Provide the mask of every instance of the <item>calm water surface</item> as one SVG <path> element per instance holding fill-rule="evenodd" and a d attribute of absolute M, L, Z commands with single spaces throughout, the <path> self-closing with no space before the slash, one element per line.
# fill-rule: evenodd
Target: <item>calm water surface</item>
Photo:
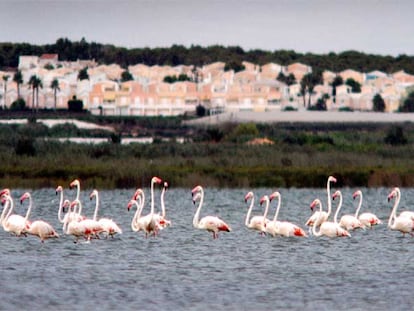
<path fill-rule="evenodd" d="M 389 230 L 384 224 L 372 230 L 352 232 L 352 238 L 274 238 L 260 235 L 243 227 L 247 206 L 243 199 L 249 189 L 224 190 L 206 189 L 202 215 L 218 215 L 230 224 L 234 231 L 220 234 L 219 239 L 213 241 L 211 233 L 191 227 L 195 207 L 191 201 L 191 189 L 169 189 L 165 198 L 168 218 L 172 221 L 172 226 L 162 231 L 159 236 L 147 238 L 141 233 L 133 233 L 129 225 L 134 212 L 126 210 L 126 205 L 134 190 L 100 191 L 101 206 L 99 215 L 113 218 L 125 232 L 116 238 L 96 240 L 75 244 L 72 237 L 63 235 L 59 239 L 47 240 L 43 245 L 36 237 L 16 238 L 0 230 L 0 258 L 2 274 L 0 280 L 0 310 L 82 310 L 88 309 L 117 310 L 208 310 L 215 308 L 221 310 L 351 310 L 413 310 L 414 302 L 413 288 L 414 280 L 414 238 Z M 278 220 L 289 220 L 303 227 L 310 214 L 309 203 L 318 196 L 326 203 L 326 191 L 322 189 L 278 189 L 282 195 L 282 207 Z M 31 219 L 43 219 L 50 222 L 61 233 L 61 227 L 57 219 L 58 199 L 53 188 L 32 191 L 34 206 Z M 390 188 L 363 189 L 364 201 L 361 212 L 369 210 L 386 222 L 393 205 L 386 200 Z M 352 199 L 353 189 L 343 188 L 343 213 L 353 213 L 357 204 Z M 414 208 L 414 189 L 402 189 L 400 211 Z M 94 209 L 94 201 L 89 201 L 90 190 L 82 190 L 85 214 L 92 217 Z M 11 193 L 15 199 L 15 213 L 24 214 L 27 205 L 21 206 L 17 199 L 25 191 L 16 189 Z M 271 193 L 273 189 L 254 189 L 257 203 L 259 196 Z M 76 192 L 66 189 L 65 197 L 73 199 Z M 254 214 L 261 212 L 256 203 Z M 157 189 L 157 207 L 160 193 Z"/>

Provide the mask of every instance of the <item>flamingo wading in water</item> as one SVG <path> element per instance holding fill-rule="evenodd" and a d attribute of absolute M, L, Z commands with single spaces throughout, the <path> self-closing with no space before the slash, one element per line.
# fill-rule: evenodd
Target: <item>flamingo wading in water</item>
<path fill-rule="evenodd" d="M 414 225 L 414 221 L 411 217 L 403 212 L 397 217 L 397 211 L 400 200 L 400 193 L 398 188 L 394 188 L 387 197 L 388 201 L 395 198 L 395 199 L 388 223 L 388 227 L 392 230 L 401 231 L 404 236 L 407 232 L 413 237 Z"/>
<path fill-rule="evenodd" d="M 356 197 L 359 197 L 359 201 L 357 209 L 355 215 L 356 219 L 357 217 L 361 223 L 366 227 L 372 228 L 373 226 L 377 225 L 382 224 L 382 221 L 374 214 L 369 212 L 365 212 L 359 215 L 360 210 L 362 205 L 363 197 L 361 190 L 358 190 L 353 193 L 353 198 L 355 201 Z"/>
<path fill-rule="evenodd" d="M 306 225 L 312 227 L 314 222 L 317 222 L 315 226 L 319 226 L 325 221 L 327 221 L 331 213 L 332 206 L 330 190 L 330 184 L 331 182 L 336 183 L 336 178 L 332 176 L 329 176 L 327 182 L 326 188 L 327 192 L 327 198 L 328 210 L 327 212 L 323 211 L 315 211 L 313 215 L 307 220 Z M 319 217 L 319 213 L 322 213 L 321 217 Z"/>
<path fill-rule="evenodd" d="M 284 237 L 296 236 L 307 237 L 306 232 L 301 228 L 295 224 L 285 221 L 279 221 L 277 220 L 280 208 L 281 208 L 281 196 L 280 192 L 276 191 L 269 196 L 270 203 L 274 198 L 278 198 L 278 202 L 273 221 L 269 222 L 266 226 L 266 231 L 271 230 L 273 236 L 277 235 L 286 236 Z M 273 226 L 273 229 L 268 228 Z"/>
<path fill-rule="evenodd" d="M 203 203 L 204 197 L 204 190 L 200 184 L 192 189 L 192 193 L 193 203 L 195 204 L 196 201 L 199 200 L 199 204 L 193 218 L 193 226 L 198 229 L 203 229 L 213 233 L 213 239 L 218 238 L 218 232 L 223 231 L 230 232 L 231 230 L 230 226 L 223 221 L 219 218 L 215 216 L 206 216 L 200 219 L 200 214 Z"/>
<path fill-rule="evenodd" d="M 245 226 L 250 229 L 259 231 L 261 234 L 265 233 L 266 229 L 266 224 L 270 221 L 265 217 L 267 216 L 257 215 L 250 218 L 254 204 L 254 194 L 251 190 L 245 195 L 244 199 L 246 203 L 247 203 L 250 198 L 250 204 L 246 215 L 245 222 Z"/>
<path fill-rule="evenodd" d="M 34 235 L 39 237 L 42 243 L 47 239 L 52 238 L 58 238 L 59 236 L 58 234 L 52 226 L 48 222 L 41 220 L 36 220 L 32 222 L 31 223 L 28 230 L 27 231 L 28 234 Z M 32 198 L 30 193 L 26 192 L 21 196 L 20 200 L 21 204 L 27 199 L 29 199 L 29 209 L 31 212 L 32 206 Z"/>

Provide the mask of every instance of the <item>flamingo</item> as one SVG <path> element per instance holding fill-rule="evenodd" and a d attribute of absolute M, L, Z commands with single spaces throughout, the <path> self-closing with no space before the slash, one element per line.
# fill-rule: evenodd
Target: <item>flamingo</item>
<path fill-rule="evenodd" d="M 0 192 L 0 196 L 6 201 L 7 206 L 5 206 L 2 214 L 3 218 L 2 225 L 4 230 L 18 236 L 24 235 L 25 237 L 27 231 L 30 227 L 30 223 L 28 220 L 30 213 L 30 206 L 25 217 L 16 214 L 12 214 L 14 207 L 14 203 L 12 198 L 10 195 L 10 189 L 5 189 Z M 7 213 L 4 211 L 8 208 Z"/>
<path fill-rule="evenodd" d="M 64 233 L 68 235 L 73 235 L 75 238 L 74 243 L 78 242 L 79 238 L 84 237 L 88 237 L 93 233 L 90 229 L 86 227 L 84 222 L 82 221 L 77 221 L 74 219 L 71 220 L 69 216 L 68 218 L 65 219 L 65 222 L 63 227 L 65 228 Z M 68 207 L 70 213 L 72 208 L 76 209 L 76 208 L 77 202 L 74 201 L 76 204 L 70 203 L 70 201 L 69 200 L 65 200 L 63 204 L 64 207 Z"/>
<path fill-rule="evenodd" d="M 112 219 L 106 218 L 99 218 L 98 223 L 102 226 L 103 230 L 107 235 L 112 237 L 116 234 L 122 234 L 122 230 L 120 228 Z M 90 196 L 90 200 L 91 200 L 95 197 L 96 201 L 95 210 L 93 218 L 94 221 L 96 221 L 99 207 L 99 196 L 98 192 L 95 188 L 91 193 Z"/>
<path fill-rule="evenodd" d="M 371 228 L 375 225 L 382 224 L 382 222 L 375 214 L 367 212 L 363 213 L 362 214 L 358 216 L 360 210 L 362 205 L 362 202 L 363 198 L 361 190 L 358 190 L 353 193 L 353 199 L 354 199 L 359 196 L 359 201 L 357 209 L 355 215 L 355 217 L 359 219 L 363 226 Z"/>
<path fill-rule="evenodd" d="M 413 236 L 414 226 L 414 221 L 411 217 L 402 215 L 404 212 L 397 216 L 397 211 L 400 200 L 400 193 L 398 188 L 394 188 L 389 194 L 387 198 L 389 202 L 392 198 L 396 198 L 390 215 L 388 223 L 388 227 L 392 230 L 400 231 L 404 235 L 409 232 L 411 236 Z"/>
<path fill-rule="evenodd" d="M 266 231 L 271 233 L 273 236 L 278 235 L 287 237 L 294 236 L 298 236 L 307 237 L 306 232 L 301 228 L 295 224 L 285 221 L 277 221 L 278 214 L 281 206 L 281 195 L 278 191 L 274 191 L 269 197 L 270 203 L 274 198 L 278 198 L 278 202 L 277 207 L 273 221 L 269 222 L 266 226 Z M 271 230 L 270 227 L 274 227 Z"/>
<path fill-rule="evenodd" d="M 331 203 L 330 184 L 331 182 L 336 183 L 336 178 L 332 176 L 329 176 L 327 182 L 327 187 L 326 185 L 327 193 L 328 212 L 322 211 L 321 212 L 322 214 L 320 218 L 319 215 L 320 211 L 316 211 L 306 222 L 306 225 L 312 227 L 314 222 L 317 221 L 317 226 L 320 226 L 322 222 L 327 221 L 331 213 L 331 207 L 332 209 Z"/>
<path fill-rule="evenodd" d="M 353 215 L 347 214 L 342 216 L 339 222 L 339 225 L 349 231 L 354 230 L 358 228 L 364 228 L 363 224 L 362 224 L 358 218 Z M 341 209 L 343 200 L 342 194 L 340 190 L 336 190 L 332 197 L 333 201 L 334 200 L 338 197 L 339 197 L 339 201 L 337 209 L 337 213 L 336 211 L 335 216 L 334 222 L 337 223 L 338 211 L 339 210 Z"/>
<path fill-rule="evenodd" d="M 80 183 L 79 179 L 74 179 L 70 184 L 69 186 L 71 190 L 72 189 L 75 187 L 76 187 L 77 191 L 76 195 L 75 200 L 80 200 Z"/>
<path fill-rule="evenodd" d="M 77 223 L 79 223 L 86 228 L 85 231 L 85 237 L 89 240 L 93 237 L 99 238 L 99 233 L 103 232 L 103 228 L 101 224 L 97 221 L 94 219 L 86 218 Z M 71 203 L 71 207 L 74 207 L 79 206 L 79 210 L 81 210 L 82 206 L 81 201 L 77 199 L 76 199 Z M 76 222 L 78 221 L 72 221 L 68 223 L 71 224 Z"/>
<path fill-rule="evenodd" d="M 70 211 L 63 216 L 62 215 L 63 210 L 65 206 L 69 207 L 70 203 L 69 200 L 67 204 L 63 203 L 67 200 L 64 201 L 63 192 L 63 187 L 59 185 L 58 185 L 55 191 L 56 191 L 56 195 L 60 193 L 59 207 L 58 212 L 58 218 L 59 222 L 63 224 L 63 231 L 65 231 L 65 227 L 67 223 L 73 220 L 78 221 L 85 219 L 85 218 L 75 211 L 74 212 Z"/>
<path fill-rule="evenodd" d="M 166 213 L 164 197 L 166 192 L 168 188 L 168 184 L 169 183 L 165 182 L 164 183 L 160 198 L 161 204 L 161 215 L 159 221 L 160 229 L 162 229 L 166 227 L 171 225 L 171 221 L 168 220 L 164 217 L 166 217 Z"/>
<path fill-rule="evenodd" d="M 142 217 L 139 217 L 137 225 L 140 229 L 144 230 L 146 237 L 150 234 L 154 234 L 154 237 L 158 232 L 161 227 L 159 220 L 159 215 L 154 214 L 154 185 L 155 183 L 159 184 L 163 181 L 158 177 L 154 176 L 151 180 L 151 208 L 150 213 Z M 132 199 L 136 200 L 138 196 L 142 196 L 142 204 L 144 204 L 144 197 L 145 199 L 144 193 L 142 189 L 137 189 Z"/>
<path fill-rule="evenodd" d="M 213 239 L 218 239 L 218 231 L 223 231 L 230 232 L 231 230 L 230 226 L 223 221 L 219 218 L 215 216 L 206 216 L 201 219 L 199 219 L 202 206 L 204 198 L 204 190 L 200 184 L 192 189 L 193 204 L 199 199 L 199 204 L 195 214 L 193 218 L 193 226 L 198 229 L 203 229 L 213 233 Z"/>
<path fill-rule="evenodd" d="M 133 205 L 137 206 L 136 207 L 136 211 L 132 219 L 131 224 L 131 229 L 135 232 L 137 232 L 141 230 L 141 228 L 137 225 L 143 208 L 142 199 L 141 195 L 140 197 L 139 195 L 135 201 L 135 199 L 131 199 L 128 203 L 127 207 L 128 211 L 132 208 Z"/>
<path fill-rule="evenodd" d="M 408 217 L 413 219 L 414 221 L 414 212 L 410 211 L 402 211 L 399 216 L 404 217 Z M 399 204 L 401 196 L 401 192 L 399 187 L 394 187 L 392 191 L 395 192 L 395 196 L 398 203 Z"/>
<path fill-rule="evenodd" d="M 250 191 L 245 195 L 244 199 L 246 203 L 250 199 L 251 199 L 247 214 L 246 215 L 245 222 L 245 226 L 250 229 L 260 231 L 262 235 L 263 234 L 264 234 L 266 230 L 266 226 L 269 221 L 266 217 L 266 214 L 265 216 L 261 216 L 257 215 L 250 218 L 251 214 L 254 204 L 254 195 L 252 191 Z"/>
<path fill-rule="evenodd" d="M 310 206 L 312 210 L 314 209 L 316 205 L 319 205 L 319 210 L 320 214 L 318 214 L 318 221 L 313 222 L 312 231 L 313 235 L 318 237 L 324 235 L 330 237 L 349 237 L 351 236 L 348 231 L 340 227 L 337 223 L 329 221 L 325 221 L 320 225 L 319 230 L 320 231 L 316 231 L 316 227 L 319 220 L 323 217 L 322 210 L 322 204 L 320 200 L 319 199 L 315 199 L 311 204 Z"/>
<path fill-rule="evenodd" d="M 42 243 L 44 243 L 44 240 L 51 238 L 58 238 L 59 236 L 57 232 L 55 230 L 48 222 L 41 220 L 37 220 L 33 222 L 30 225 L 29 229 L 26 230 L 28 234 L 34 235 L 39 237 Z M 21 196 L 20 200 L 21 204 L 27 199 L 29 199 L 29 210 L 31 210 L 32 206 L 32 198 L 30 192 L 26 192 Z"/>

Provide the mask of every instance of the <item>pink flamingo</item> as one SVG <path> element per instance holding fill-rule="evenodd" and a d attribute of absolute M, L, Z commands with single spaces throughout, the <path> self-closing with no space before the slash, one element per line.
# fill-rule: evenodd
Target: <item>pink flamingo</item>
<path fill-rule="evenodd" d="M 151 208 L 150 213 L 142 217 L 139 217 L 137 225 L 141 230 L 144 230 L 146 237 L 150 234 L 157 235 L 158 231 L 161 227 L 159 217 L 161 215 L 156 215 L 154 212 L 155 207 L 154 196 L 154 185 L 155 183 L 159 184 L 163 181 L 158 177 L 154 176 L 151 180 Z M 137 189 L 132 199 L 136 200 L 140 195 L 142 198 L 142 204 L 145 204 L 145 197 L 143 189 Z"/>
<path fill-rule="evenodd" d="M 258 215 L 251 218 L 250 218 L 254 204 L 254 195 L 252 191 L 250 191 L 245 195 L 244 199 L 246 203 L 250 199 L 251 199 L 249 208 L 248 209 L 245 220 L 245 226 L 250 229 L 259 231 L 262 234 L 264 234 L 266 230 L 266 224 L 270 221 L 264 216 Z"/>
<path fill-rule="evenodd" d="M 202 186 L 198 185 L 192 189 L 193 204 L 199 199 L 199 204 L 195 214 L 193 218 L 193 226 L 198 229 L 203 229 L 213 233 L 213 239 L 218 238 L 218 232 L 223 231 L 230 232 L 231 230 L 230 226 L 223 221 L 219 218 L 215 216 L 206 216 L 201 219 L 199 219 L 202 206 L 204 198 L 204 191 Z"/>
<path fill-rule="evenodd" d="M 6 205 L 3 210 L 2 217 L 2 225 L 5 231 L 13 234 L 17 236 L 21 236 L 22 235 L 26 236 L 27 231 L 30 227 L 30 223 L 28 220 L 30 213 L 30 208 L 26 213 L 25 217 L 16 214 L 12 214 L 14 207 L 14 203 L 12 198 L 10 194 L 10 189 L 5 189 L 0 192 L 1 199 L 6 201 Z M 7 209 L 7 214 L 6 212 Z"/>
<path fill-rule="evenodd" d="M 273 221 L 269 222 L 266 226 L 266 231 L 269 232 L 267 227 L 274 227 L 269 231 L 273 231 L 272 236 L 279 235 L 287 237 L 294 236 L 308 237 L 305 231 L 297 225 L 290 222 L 284 221 L 277 221 L 278 216 L 281 205 L 281 195 L 278 191 L 274 191 L 269 197 L 270 203 L 274 198 L 278 198 L 278 202 L 277 207 Z"/>
<path fill-rule="evenodd" d="M 69 211 L 63 216 L 62 214 L 65 206 L 69 207 L 71 202 L 64 204 L 63 189 L 63 187 L 59 185 L 56 189 L 56 195 L 60 193 L 59 207 L 58 212 L 58 218 L 59 222 L 63 224 L 63 231 L 65 231 L 67 223 L 73 220 L 80 221 L 84 219 L 85 219 L 85 217 L 80 215 L 81 214 L 74 211 L 73 213 L 69 208 Z"/>
<path fill-rule="evenodd" d="M 107 235 L 112 237 L 116 234 L 122 234 L 122 230 L 121 229 L 112 219 L 108 218 L 99 218 L 98 223 L 102 226 L 103 230 Z M 97 190 L 96 189 L 91 192 L 90 196 L 90 200 L 91 200 L 95 197 L 96 201 L 95 210 L 93 218 L 94 221 L 97 221 L 97 216 L 99 208 L 99 195 Z"/>
<path fill-rule="evenodd" d="M 34 235 L 39 237 L 42 243 L 44 243 L 44 240 L 51 238 L 58 238 L 59 236 L 57 232 L 55 230 L 48 222 L 41 220 L 36 220 L 32 222 L 31 223 L 29 228 L 27 231 L 28 234 Z M 29 192 L 25 192 L 21 197 L 20 199 L 21 205 L 27 199 L 29 199 L 29 210 L 31 210 L 32 206 L 32 198 Z"/>
<path fill-rule="evenodd" d="M 84 219 L 79 222 L 82 226 L 86 228 L 85 231 L 85 236 L 89 241 L 92 237 L 96 238 L 99 238 L 99 233 L 103 232 L 103 228 L 101 224 L 97 221 L 93 219 L 87 218 L 85 219 Z M 75 199 L 71 204 L 71 208 L 74 207 L 79 206 L 79 210 L 81 210 L 82 206 L 81 201 L 77 199 Z M 75 219 L 75 221 L 71 221 L 70 224 L 78 221 L 76 221 Z"/>
<path fill-rule="evenodd" d="M 400 194 L 398 190 L 400 190 L 398 188 L 394 188 L 389 194 L 387 198 L 389 202 L 392 198 L 396 198 L 390 215 L 388 223 L 388 227 L 392 230 L 401 231 L 404 236 L 407 232 L 408 233 L 412 236 L 413 236 L 414 226 L 414 221 L 411 217 L 402 215 L 404 213 L 401 213 L 398 217 L 397 214 L 396 216 L 398 207 L 400 200 Z"/>
<path fill-rule="evenodd" d="M 360 228 L 364 228 L 363 224 L 360 221 L 355 215 L 354 215 L 347 214 L 342 216 L 339 222 L 339 225 L 349 231 L 350 230 L 354 230 Z M 339 201 L 337 209 L 337 211 L 340 210 L 343 202 L 343 199 L 342 194 L 340 190 L 336 190 L 331 199 L 335 200 L 335 198 L 339 197 Z M 334 222 L 337 223 L 338 212 L 336 212 Z"/>
<path fill-rule="evenodd" d="M 348 231 L 340 227 L 338 223 L 328 221 L 324 221 L 320 226 L 318 231 L 316 231 L 317 221 L 315 221 L 312 227 L 312 231 L 313 235 L 318 237 L 324 235 L 330 237 L 349 237 L 351 236 Z M 316 205 L 319 205 L 319 210 L 320 212 L 318 218 L 319 218 L 323 217 L 321 211 L 322 213 L 322 204 L 320 200 L 319 199 L 315 199 L 311 204 L 310 206 L 312 210 L 314 209 Z"/>
<path fill-rule="evenodd" d="M 312 227 L 313 223 L 317 221 L 316 226 L 320 226 L 324 221 L 327 221 L 331 213 L 332 206 L 331 205 L 330 182 L 336 183 L 336 178 L 332 176 L 329 176 L 327 182 L 327 187 L 326 185 L 328 199 L 327 197 L 328 208 L 328 212 L 322 211 L 317 211 L 307 220 L 306 225 Z M 319 218 L 319 213 L 322 213 L 320 217 Z"/>
<path fill-rule="evenodd" d="M 376 225 L 382 224 L 382 222 L 375 214 L 368 212 L 362 213 L 362 214 L 358 216 L 360 210 L 362 205 L 362 202 L 363 198 L 361 190 L 358 190 L 353 193 L 353 199 L 355 200 L 356 197 L 359 197 L 359 201 L 357 209 L 355 215 L 364 226 L 367 227 L 371 228 Z"/>

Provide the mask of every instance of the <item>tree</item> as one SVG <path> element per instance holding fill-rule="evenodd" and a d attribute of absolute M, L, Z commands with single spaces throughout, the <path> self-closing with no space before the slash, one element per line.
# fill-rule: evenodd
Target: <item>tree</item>
<path fill-rule="evenodd" d="M 296 83 L 296 79 L 294 75 L 291 73 L 287 76 L 282 72 L 280 72 L 277 77 L 276 79 L 279 81 L 284 83 L 289 86 L 295 83 Z"/>
<path fill-rule="evenodd" d="M 6 107 L 6 103 L 7 89 L 7 82 L 9 78 L 9 75 L 3 75 L 3 78 L 2 76 L 4 83 L 4 88 L 3 105 L 3 109 L 7 108 Z"/>
<path fill-rule="evenodd" d="M 88 71 L 87 73 L 88 67 L 85 67 L 79 71 L 78 76 L 78 80 L 88 80 L 89 78 Z"/>
<path fill-rule="evenodd" d="M 126 70 L 121 73 L 121 82 L 131 81 L 134 80 L 134 79 L 131 73 L 127 70 Z"/>
<path fill-rule="evenodd" d="M 385 103 L 383 99 L 380 94 L 377 93 L 374 97 L 373 100 L 373 110 L 377 112 L 384 112 L 385 110 Z"/>
<path fill-rule="evenodd" d="M 331 84 L 332 88 L 332 93 L 333 101 L 335 104 L 336 100 L 336 87 L 343 84 L 343 78 L 341 76 L 337 75 L 334 79 Z"/>
<path fill-rule="evenodd" d="M 52 88 L 54 95 L 54 109 L 56 112 L 57 104 L 57 91 L 60 91 L 59 84 L 59 82 L 56 78 L 52 80 L 50 87 Z"/>
<path fill-rule="evenodd" d="M 17 87 L 17 94 L 18 100 L 20 97 L 20 86 L 23 82 L 23 76 L 21 71 L 19 70 L 14 74 L 13 79 L 13 81 L 16 83 Z"/>
<path fill-rule="evenodd" d="M 345 83 L 347 85 L 351 87 L 352 89 L 352 93 L 360 93 L 361 91 L 361 84 L 354 80 L 355 79 L 349 78 L 348 78 Z"/>
<path fill-rule="evenodd" d="M 38 102 L 39 88 L 43 88 L 43 85 L 41 79 L 35 75 L 32 75 L 29 80 L 29 84 L 32 89 L 32 111 L 34 111 L 35 107 L 35 96 L 36 98 L 36 112 L 38 109 Z"/>
<path fill-rule="evenodd" d="M 14 110 L 18 111 L 25 110 L 26 108 L 26 104 L 24 100 L 25 99 L 19 98 L 13 102 L 10 107 L 10 110 Z"/>
<path fill-rule="evenodd" d="M 82 100 L 77 99 L 76 95 L 75 97 L 74 95 L 72 99 L 68 101 L 68 109 L 69 111 L 80 112 L 83 110 L 83 104 Z"/>
<path fill-rule="evenodd" d="M 402 106 L 401 106 L 399 110 L 402 112 L 414 112 L 414 91 L 412 92 L 410 92 L 408 96 L 404 101 Z"/>

